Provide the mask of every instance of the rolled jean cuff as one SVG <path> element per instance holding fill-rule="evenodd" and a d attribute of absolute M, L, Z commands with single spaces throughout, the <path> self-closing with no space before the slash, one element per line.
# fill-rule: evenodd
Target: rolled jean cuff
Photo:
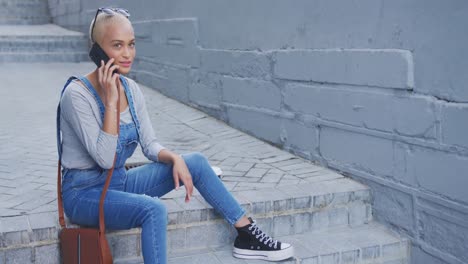
<path fill-rule="evenodd" d="M 245 214 L 246 213 L 244 209 L 241 206 L 241 210 L 239 215 L 233 218 L 226 218 L 226 220 L 227 220 L 229 224 L 233 225 L 239 221 Z"/>

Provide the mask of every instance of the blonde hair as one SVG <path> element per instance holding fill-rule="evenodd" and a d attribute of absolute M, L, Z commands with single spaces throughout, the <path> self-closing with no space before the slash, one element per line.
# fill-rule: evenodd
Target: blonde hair
<path fill-rule="evenodd" d="M 120 13 L 113 11 L 114 14 L 108 14 L 104 12 L 99 12 L 96 18 L 94 19 L 91 22 L 90 26 L 89 27 L 89 40 L 91 45 L 95 43 L 96 42 L 100 43 L 101 41 L 100 36 L 102 36 L 103 30 L 107 25 L 120 23 L 122 21 L 127 21 L 130 23 L 129 19 L 127 17 Z M 94 24 L 95 19 L 97 20 Z M 94 31 L 93 28 L 93 23 L 94 25 Z"/>

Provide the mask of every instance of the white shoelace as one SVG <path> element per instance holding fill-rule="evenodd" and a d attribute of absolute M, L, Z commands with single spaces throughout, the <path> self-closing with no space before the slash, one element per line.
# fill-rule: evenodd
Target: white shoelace
<path fill-rule="evenodd" d="M 252 234 L 257 236 L 256 237 L 260 242 L 265 244 L 266 245 L 268 244 L 269 247 L 272 247 L 274 244 L 274 249 L 277 249 L 278 240 L 273 240 L 272 237 L 269 236 L 261 230 L 259 228 L 256 224 L 255 220 L 248 229 L 249 229 L 250 232 L 253 228 Z"/>

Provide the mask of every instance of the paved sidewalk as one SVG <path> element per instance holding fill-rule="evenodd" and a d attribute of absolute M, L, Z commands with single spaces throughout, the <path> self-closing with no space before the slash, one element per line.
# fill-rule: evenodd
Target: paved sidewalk
<path fill-rule="evenodd" d="M 47 64 L 3 64 L 0 71 L 0 78 L 2 82 L 0 112 L 2 123 L 0 130 L 1 147 L 0 152 L 0 227 L 8 229 L 15 216 L 56 211 L 56 168 L 57 164 L 55 125 L 56 108 L 60 91 L 68 76 L 72 74 L 81 75 L 91 71 L 94 66 L 90 63 L 49 63 Z M 221 122 L 203 113 L 164 96 L 152 89 L 141 85 L 147 101 L 148 109 L 158 137 L 163 145 L 179 153 L 199 151 L 205 154 L 213 165 L 220 166 L 224 172 L 223 180 L 230 190 L 235 191 L 274 187 L 308 182 L 325 181 L 343 177 L 329 170 L 314 165 L 232 128 Z M 144 157 L 139 150 L 129 161 L 145 161 Z M 183 191 L 169 193 L 165 199 L 183 196 Z M 13 225 L 24 225 L 16 221 Z M 21 230 L 20 226 L 10 228 Z"/>

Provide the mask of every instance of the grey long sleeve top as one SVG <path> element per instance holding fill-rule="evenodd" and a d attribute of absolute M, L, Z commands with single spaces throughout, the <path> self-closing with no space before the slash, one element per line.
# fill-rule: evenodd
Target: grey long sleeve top
<path fill-rule="evenodd" d="M 98 105 L 93 94 L 78 81 L 74 80 L 69 85 L 65 91 L 61 99 L 61 114 L 62 148 L 62 164 L 64 168 L 87 169 L 98 166 L 104 169 L 108 169 L 112 167 L 117 146 L 118 136 L 109 134 L 102 130 L 103 121 L 101 117 Z M 164 147 L 157 140 L 147 111 L 144 97 L 137 83 L 129 78 L 125 77 L 129 83 L 129 87 L 134 99 L 134 104 L 137 117 L 140 123 L 140 143 L 143 153 L 149 160 L 158 161 L 158 154 Z M 120 121 L 122 124 L 122 117 Z"/>

